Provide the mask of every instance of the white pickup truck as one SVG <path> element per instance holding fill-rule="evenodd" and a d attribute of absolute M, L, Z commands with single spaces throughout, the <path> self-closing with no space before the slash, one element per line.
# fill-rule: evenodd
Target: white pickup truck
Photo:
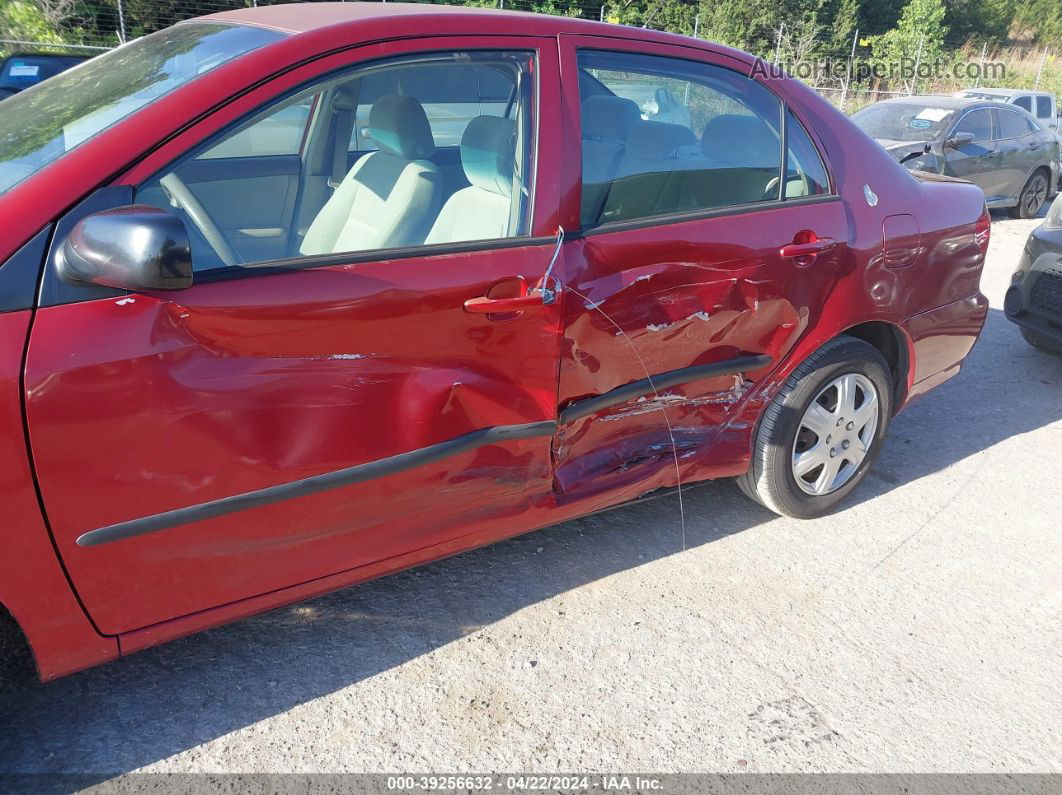
<path fill-rule="evenodd" d="M 1045 127 L 1054 132 L 1062 145 L 1062 119 L 1059 107 L 1054 94 L 1046 92 L 1004 88 L 971 88 L 957 92 L 952 96 L 997 101 L 1018 106 L 1030 113 Z M 1060 146 L 1060 166 L 1059 173 L 1062 174 L 1062 146 Z M 1062 176 L 1058 185 L 1062 186 Z"/>
<path fill-rule="evenodd" d="M 1002 102 L 1015 105 L 1022 108 L 1031 114 L 1046 127 L 1058 133 L 1060 129 L 1059 108 L 1054 94 L 1046 92 L 1004 88 L 971 88 L 954 93 L 955 97 L 983 99 Z"/>

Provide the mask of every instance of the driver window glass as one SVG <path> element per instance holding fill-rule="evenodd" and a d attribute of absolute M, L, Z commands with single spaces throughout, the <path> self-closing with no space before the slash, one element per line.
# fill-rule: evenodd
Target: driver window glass
<path fill-rule="evenodd" d="M 583 175 L 582 225 L 588 225 L 776 200 L 780 197 L 781 153 L 781 103 L 772 93 L 752 79 L 731 70 L 692 61 L 639 54 L 584 50 L 579 53 Z"/>
<path fill-rule="evenodd" d="M 963 117 L 955 128 L 954 133 L 972 133 L 974 142 L 986 142 L 992 140 L 992 118 L 989 109 L 978 109 L 967 114 Z"/>
<path fill-rule="evenodd" d="M 1013 104 L 1017 106 L 1022 108 L 1027 111 L 1032 112 L 1032 98 L 1029 96 L 1022 96 L 1015 100 Z"/>
<path fill-rule="evenodd" d="M 379 62 L 329 77 L 238 122 L 140 186 L 136 201 L 172 211 L 189 227 L 195 271 L 325 256 L 515 237 L 528 234 L 533 156 L 533 53 L 519 51 L 439 52 Z"/>
<path fill-rule="evenodd" d="M 257 157 L 299 154 L 310 113 L 314 96 L 310 96 L 294 103 L 286 103 L 280 108 L 212 147 L 198 157 L 202 159 L 233 157 Z"/>

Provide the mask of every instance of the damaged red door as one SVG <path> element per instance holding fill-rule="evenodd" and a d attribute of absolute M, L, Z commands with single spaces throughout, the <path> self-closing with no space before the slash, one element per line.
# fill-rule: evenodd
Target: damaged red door
<path fill-rule="evenodd" d="M 815 318 L 835 281 L 847 238 L 846 212 L 833 190 L 820 152 L 784 99 L 724 56 L 678 47 L 563 36 L 562 63 L 566 72 L 579 71 L 579 99 L 567 98 L 572 118 L 579 118 L 582 144 L 581 238 L 567 250 L 567 302 L 560 386 L 561 420 L 555 448 L 556 479 L 561 502 L 606 492 L 614 499 L 633 496 L 654 487 L 674 485 L 679 470 L 688 479 L 706 478 L 713 445 L 741 397 L 781 359 Z"/>
<path fill-rule="evenodd" d="M 516 298 L 540 280 L 555 253 L 555 156 L 531 156 L 558 150 L 558 128 L 549 117 L 527 121 L 531 164 L 537 163 L 536 202 L 524 232 L 508 239 L 436 245 L 374 254 L 331 255 L 331 262 L 213 270 L 188 289 L 88 299 L 91 294 L 37 311 L 26 363 L 27 412 L 34 459 L 51 530 L 72 582 L 95 623 L 104 634 L 120 633 L 347 570 L 499 526 L 523 529 L 520 516 L 551 494 L 551 438 L 555 430 L 560 304 L 482 312 L 482 298 Z M 343 66 L 334 58 L 296 71 L 187 133 L 125 179 L 136 185 L 202 141 L 285 90 Z M 521 64 L 520 90 L 546 108 L 558 102 L 555 38 L 494 37 L 492 45 L 519 53 L 503 63 Z M 436 38 L 427 49 L 454 51 L 483 45 L 479 39 Z M 419 52 L 416 41 L 371 48 L 374 56 Z M 488 164 L 477 161 L 472 177 L 482 184 Z M 508 113 L 504 102 L 473 112 Z M 466 65 L 470 59 L 447 56 L 446 64 Z"/>

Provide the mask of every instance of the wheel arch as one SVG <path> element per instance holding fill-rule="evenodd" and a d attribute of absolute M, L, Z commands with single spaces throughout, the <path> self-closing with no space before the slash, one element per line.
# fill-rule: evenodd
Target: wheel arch
<path fill-rule="evenodd" d="M 27 679 L 31 677 L 39 677 L 39 668 L 29 640 L 18 621 L 8 608 L 0 601 L 0 682 L 9 682 L 14 679 Z"/>
<path fill-rule="evenodd" d="M 875 320 L 861 323 L 845 329 L 842 334 L 857 338 L 875 347 L 888 363 L 893 381 L 893 414 L 898 412 L 906 400 L 911 384 L 911 378 L 914 372 L 913 362 L 914 356 L 913 345 L 909 337 L 899 325 L 881 320 Z"/>

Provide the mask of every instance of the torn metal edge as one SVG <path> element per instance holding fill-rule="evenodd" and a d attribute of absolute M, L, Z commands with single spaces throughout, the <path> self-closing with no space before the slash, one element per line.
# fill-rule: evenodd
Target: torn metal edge
<path fill-rule="evenodd" d="M 559 424 L 566 424 L 607 408 L 642 396 L 656 394 L 660 390 L 701 379 L 726 375 L 734 375 L 768 366 L 773 361 L 769 355 L 760 355 L 744 356 L 665 372 L 621 386 L 600 395 L 574 402 L 559 413 Z"/>

